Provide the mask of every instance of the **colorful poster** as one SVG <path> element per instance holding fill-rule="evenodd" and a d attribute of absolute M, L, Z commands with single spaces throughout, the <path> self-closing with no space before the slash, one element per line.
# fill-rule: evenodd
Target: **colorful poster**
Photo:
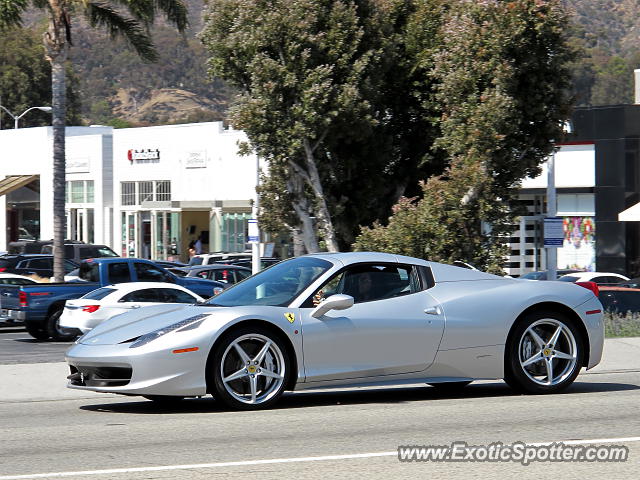
<path fill-rule="evenodd" d="M 595 223 L 593 217 L 563 217 L 563 225 L 564 237 L 563 246 L 558 249 L 557 260 L 558 258 L 558 268 L 591 271 L 595 271 Z"/>

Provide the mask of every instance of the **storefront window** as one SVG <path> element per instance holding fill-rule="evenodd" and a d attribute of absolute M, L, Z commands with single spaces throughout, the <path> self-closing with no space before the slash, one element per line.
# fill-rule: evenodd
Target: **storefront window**
<path fill-rule="evenodd" d="M 71 184 L 70 203 L 85 203 L 84 188 L 84 181 L 73 181 L 69 183 Z"/>
<path fill-rule="evenodd" d="M 153 181 L 144 181 L 142 182 L 138 182 L 138 186 L 139 196 L 138 204 L 141 204 L 146 201 L 153 201 Z"/>
<path fill-rule="evenodd" d="M 121 204 L 129 206 L 131 205 L 135 205 L 136 203 L 135 188 L 136 182 L 121 182 Z"/>
<path fill-rule="evenodd" d="M 156 181 L 156 201 L 171 201 L 171 181 Z"/>
<path fill-rule="evenodd" d="M 222 223 L 221 236 L 222 250 L 228 252 L 243 252 L 246 248 L 246 239 L 248 219 L 252 216 L 246 213 L 240 213 L 238 214 L 224 214 Z"/>
<path fill-rule="evenodd" d="M 95 181 L 91 180 L 86 182 L 86 202 L 88 203 L 92 203 L 95 201 L 94 198 L 94 182 Z"/>

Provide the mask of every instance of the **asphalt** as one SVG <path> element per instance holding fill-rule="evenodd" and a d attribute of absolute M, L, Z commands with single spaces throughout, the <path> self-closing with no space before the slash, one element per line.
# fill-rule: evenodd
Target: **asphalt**
<path fill-rule="evenodd" d="M 230 412 L 210 398 L 189 400 L 168 409 L 140 399 L 67 390 L 64 386 L 67 367 L 62 363 L 0 365 L 0 428 L 3 432 L 0 447 L 0 480 L 21 474 L 31 478 L 153 479 L 248 478 L 435 478 L 540 477 L 636 479 L 640 461 L 640 417 L 637 406 L 640 401 L 640 338 L 607 340 L 603 364 L 579 376 L 575 384 L 564 394 L 541 396 L 515 395 L 503 382 L 477 382 L 455 395 L 444 395 L 427 386 L 291 393 L 285 396 L 275 409 L 258 412 Z M 598 441 L 628 445 L 631 457 L 625 463 L 539 463 L 526 466 L 513 463 L 400 463 L 393 453 L 399 445 L 445 445 L 457 440 L 476 445 L 504 442 Z"/>

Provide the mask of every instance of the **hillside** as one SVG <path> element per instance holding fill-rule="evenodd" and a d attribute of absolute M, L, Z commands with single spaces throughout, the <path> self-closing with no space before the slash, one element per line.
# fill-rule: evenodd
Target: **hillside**
<path fill-rule="evenodd" d="M 217 120 L 225 117 L 233 92 L 222 80 L 209 78 L 206 69 L 207 53 L 196 36 L 202 29 L 203 0 L 187 0 L 190 24 L 188 31 L 182 36 L 161 23 L 153 29 L 154 41 L 160 54 L 159 62 L 151 64 L 142 62 L 122 41 L 114 40 L 76 20 L 73 26 L 74 45 L 71 50 L 78 87 L 78 93 L 83 121 L 88 124 L 105 123 L 140 125 Z M 633 69 L 640 67 L 640 2 L 636 0 L 563 0 L 572 15 L 571 43 L 580 50 L 580 57 L 572 67 L 577 105 L 599 105 L 631 102 L 633 93 Z M 40 18 L 33 13 L 26 24 L 38 32 L 46 27 Z"/>

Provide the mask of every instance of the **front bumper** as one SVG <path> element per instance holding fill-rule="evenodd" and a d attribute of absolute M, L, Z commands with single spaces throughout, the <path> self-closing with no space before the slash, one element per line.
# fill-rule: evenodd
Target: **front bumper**
<path fill-rule="evenodd" d="M 70 367 L 68 388 L 108 393 L 115 393 L 131 395 L 154 395 L 201 396 L 206 394 L 205 372 L 208 349 L 200 348 L 196 351 L 176 354 L 172 350 L 181 349 L 180 345 L 165 348 L 149 345 L 136 349 L 129 348 L 129 344 L 105 345 L 92 345 L 76 344 L 67 352 L 66 360 Z"/>

